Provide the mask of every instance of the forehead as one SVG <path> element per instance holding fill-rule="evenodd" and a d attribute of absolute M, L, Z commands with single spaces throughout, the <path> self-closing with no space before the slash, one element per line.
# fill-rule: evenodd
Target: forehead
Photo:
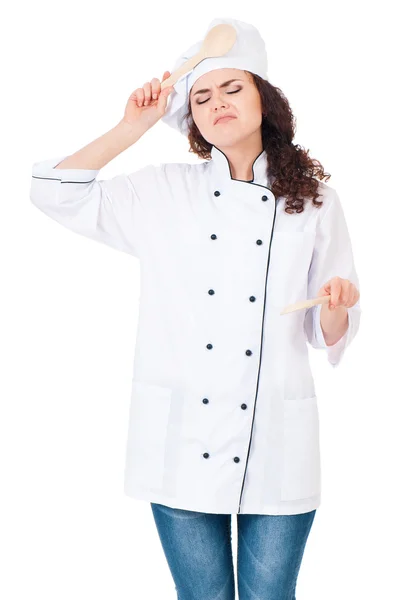
<path fill-rule="evenodd" d="M 228 80 L 236 78 L 246 81 L 248 78 L 245 71 L 239 69 L 229 68 L 219 68 L 221 69 L 216 69 L 204 74 L 196 80 L 191 89 L 191 93 L 203 88 L 210 88 L 221 85 L 223 83 Z"/>

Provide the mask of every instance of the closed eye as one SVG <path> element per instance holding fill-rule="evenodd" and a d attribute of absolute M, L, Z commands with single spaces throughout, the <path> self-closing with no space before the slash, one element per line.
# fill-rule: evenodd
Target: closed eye
<path fill-rule="evenodd" d="M 240 91 L 241 91 L 242 88 L 239 89 L 234 91 L 228 92 L 226 93 L 229 94 L 234 94 Z M 197 104 L 202 104 L 206 103 L 209 99 L 209 98 L 206 100 L 201 102 L 197 102 Z"/>

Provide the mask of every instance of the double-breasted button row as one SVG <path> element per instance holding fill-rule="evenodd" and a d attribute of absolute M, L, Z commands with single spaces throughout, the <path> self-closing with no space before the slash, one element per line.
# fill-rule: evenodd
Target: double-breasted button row
<path fill-rule="evenodd" d="M 261 198 L 262 201 L 266 201 L 268 200 L 268 196 L 266 195 L 262 195 Z M 215 192 L 214 190 L 214 195 L 217 197 L 221 195 L 220 191 L 216 190 Z"/>
<path fill-rule="evenodd" d="M 209 295 L 214 295 L 215 293 L 214 289 L 209 289 L 208 292 Z M 256 299 L 256 297 L 254 296 L 250 296 L 249 299 L 250 302 L 254 302 Z"/>
<path fill-rule="evenodd" d="M 213 240 L 217 239 L 217 235 L 213 233 L 213 234 L 210 235 L 210 238 Z M 256 242 L 257 245 L 262 245 L 263 243 L 264 242 L 260 239 L 257 239 Z"/>
<path fill-rule="evenodd" d="M 217 235 L 213 232 L 210 236 L 210 240 L 217 240 Z M 208 290 L 208 294 L 211 296 L 215 294 L 215 290 L 212 288 Z M 252 295 L 248 298 L 250 302 L 256 302 L 256 297 Z M 202 403 L 206 405 L 210 403 L 208 398 L 203 398 Z M 249 348 L 245 352 L 247 356 L 251 356 L 253 353 Z M 247 404 L 243 403 L 242 402 L 241 407 L 242 411 L 247 409 Z M 264 201 L 268 200 L 268 196 L 262 195 L 260 200 Z M 256 242 L 257 245 L 262 245 L 263 243 L 262 239 L 257 239 Z M 213 348 L 213 344 L 209 343 L 205 346 L 209 350 Z M 236 455 L 233 459 L 236 463 L 240 462 L 240 458 Z M 216 197 L 220 196 L 220 191 L 217 190 L 213 192 Z M 203 453 L 203 457 L 207 459 L 210 456 L 208 452 Z"/>
<path fill-rule="evenodd" d="M 203 457 L 207 459 L 210 456 L 208 452 L 204 452 L 206 453 L 203 453 Z M 240 458 L 236 456 L 235 456 L 233 460 L 237 463 L 240 462 Z"/>
<path fill-rule="evenodd" d="M 209 403 L 209 399 L 207 398 L 203 398 L 202 401 L 203 404 L 207 404 Z M 247 407 L 248 406 L 244 403 L 241 404 L 241 409 L 245 410 Z"/>
<path fill-rule="evenodd" d="M 254 353 L 249 349 L 248 348 L 245 352 L 245 354 L 248 356 L 250 356 Z M 213 348 L 213 345 L 210 343 L 209 342 L 206 346 L 206 348 L 210 350 L 211 349 Z"/>

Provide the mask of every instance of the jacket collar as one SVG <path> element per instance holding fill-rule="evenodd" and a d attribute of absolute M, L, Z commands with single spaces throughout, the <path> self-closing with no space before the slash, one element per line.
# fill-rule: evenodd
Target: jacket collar
<path fill-rule="evenodd" d="M 240 187 L 244 185 L 249 186 L 255 184 L 270 188 L 270 182 L 267 175 L 268 162 L 267 160 L 266 151 L 264 150 L 257 156 L 252 165 L 252 180 L 246 181 L 232 178 L 231 170 L 227 156 L 220 149 L 213 145 L 211 151 L 211 163 L 213 172 L 216 178 L 224 183 L 234 186 Z"/>

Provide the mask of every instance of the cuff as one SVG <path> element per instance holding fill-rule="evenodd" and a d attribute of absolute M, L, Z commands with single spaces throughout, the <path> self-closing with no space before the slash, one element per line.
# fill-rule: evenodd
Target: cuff
<path fill-rule="evenodd" d="M 55 167 L 69 155 L 65 155 L 63 156 L 57 157 L 37 162 L 33 164 L 32 171 L 32 177 L 44 179 L 53 179 L 63 182 L 88 183 L 95 180 L 100 170 L 98 169 L 56 169 Z"/>
<path fill-rule="evenodd" d="M 322 330 L 320 319 L 322 304 L 320 304 L 315 306 L 314 315 L 314 328 L 316 340 L 319 346 L 326 349 L 328 361 L 333 367 L 337 367 L 341 360 L 347 346 L 347 342 L 350 336 L 352 327 L 352 320 L 349 307 L 347 310 L 348 316 L 348 328 L 344 335 L 333 345 L 327 345 Z"/>

